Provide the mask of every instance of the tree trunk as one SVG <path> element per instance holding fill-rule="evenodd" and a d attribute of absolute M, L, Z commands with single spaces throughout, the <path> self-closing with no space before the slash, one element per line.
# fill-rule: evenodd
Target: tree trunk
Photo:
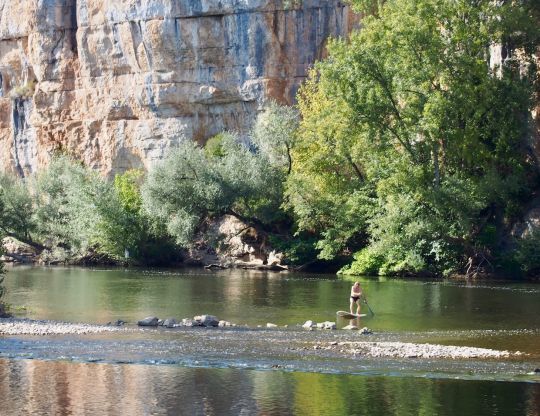
<path fill-rule="evenodd" d="M 434 141 L 433 146 L 433 156 L 434 178 L 434 184 L 435 188 L 439 188 L 440 184 L 440 176 L 439 155 L 439 143 L 436 141 Z"/>

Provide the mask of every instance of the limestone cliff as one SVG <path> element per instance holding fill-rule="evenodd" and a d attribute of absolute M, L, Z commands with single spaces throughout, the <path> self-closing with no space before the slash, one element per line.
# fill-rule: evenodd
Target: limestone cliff
<path fill-rule="evenodd" d="M 76 155 L 89 166 L 108 174 L 131 167 L 146 167 L 164 156 L 169 149 L 185 138 L 202 141 L 224 129 L 246 132 L 263 101 L 270 96 L 283 102 L 291 102 L 310 65 L 323 55 L 327 38 L 347 34 L 356 19 L 345 3 L 335 0 L 0 0 L 0 169 L 15 171 L 24 176 L 46 164 L 54 152 L 61 151 Z"/>

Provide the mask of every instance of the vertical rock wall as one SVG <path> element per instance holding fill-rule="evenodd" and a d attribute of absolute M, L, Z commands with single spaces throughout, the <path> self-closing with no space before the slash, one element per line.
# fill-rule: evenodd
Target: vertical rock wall
<path fill-rule="evenodd" d="M 345 36 L 358 20 L 346 5 L 337 0 L 220 0 L 0 0 L 0 168 L 26 175 L 46 164 L 55 152 L 66 152 L 75 155 L 91 167 L 108 174 L 134 167 L 147 167 L 164 156 L 170 148 L 187 139 L 202 141 L 225 129 L 246 133 L 265 99 L 271 97 L 285 103 L 291 103 L 311 64 L 323 56 L 328 36 Z"/>

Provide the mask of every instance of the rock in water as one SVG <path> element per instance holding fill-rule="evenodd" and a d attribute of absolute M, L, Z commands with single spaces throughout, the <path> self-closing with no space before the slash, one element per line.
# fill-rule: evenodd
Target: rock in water
<path fill-rule="evenodd" d="M 328 329 L 332 330 L 336 329 L 336 323 L 334 322 L 327 321 L 323 322 L 323 329 Z"/>
<path fill-rule="evenodd" d="M 168 327 L 166 328 L 171 328 L 175 327 L 176 323 L 176 320 L 173 318 L 168 318 L 164 320 L 163 326 Z"/>
<path fill-rule="evenodd" d="M 141 326 L 154 326 L 152 327 L 158 326 L 158 321 L 159 321 L 157 317 L 147 317 L 143 319 L 138 321 L 138 325 Z"/>
<path fill-rule="evenodd" d="M 310 329 L 314 326 L 314 322 L 311 320 L 309 320 L 305 322 L 302 326 L 302 327 L 306 329 Z"/>
<path fill-rule="evenodd" d="M 219 321 L 215 316 L 211 315 L 200 315 L 202 316 L 198 316 L 194 317 L 194 320 L 200 323 L 200 325 L 207 327 L 217 327 L 219 323 Z"/>

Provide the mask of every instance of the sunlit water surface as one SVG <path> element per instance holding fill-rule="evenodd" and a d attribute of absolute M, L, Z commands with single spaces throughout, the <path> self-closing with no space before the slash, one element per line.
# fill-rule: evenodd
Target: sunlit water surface
<path fill-rule="evenodd" d="M 15 306 L 19 317 L 77 322 L 104 323 L 121 319 L 132 323 L 148 315 L 180 318 L 207 313 L 232 322 L 249 326 L 252 330 L 225 333 L 221 336 L 186 332 L 171 336 L 163 331 L 155 334 L 123 338 L 108 335 L 93 337 L 1 337 L 0 345 L 0 390 L 9 400 L 0 404 L 0 414 L 225 414 L 318 414 L 339 415 L 343 414 L 538 415 L 540 407 L 540 378 L 523 374 L 540 364 L 540 285 L 503 282 L 462 283 L 458 282 L 384 279 L 360 279 L 375 315 L 366 317 L 360 324 L 371 328 L 380 339 L 476 346 L 526 352 L 527 358 L 504 363 L 490 362 L 478 364 L 416 361 L 413 365 L 397 360 L 334 361 L 325 355 L 304 361 L 289 361 L 277 345 L 285 339 L 300 343 L 308 337 L 352 337 L 350 333 L 305 334 L 295 328 L 308 319 L 316 321 L 335 320 L 335 311 L 347 308 L 351 282 L 338 279 L 332 275 L 280 274 L 236 270 L 212 272 L 197 269 L 176 271 L 146 270 L 17 267 L 10 269 L 5 281 L 7 302 Z M 268 322 L 290 327 L 271 332 L 255 329 Z M 95 351 L 101 351 L 100 363 L 91 363 Z M 254 357 L 249 351 L 265 351 L 266 357 Z M 198 348 L 203 360 L 193 360 Z M 261 345 L 267 340 L 271 343 L 266 350 Z M 271 368 L 274 362 L 280 363 L 279 368 Z M 348 321 L 337 320 L 339 327 Z"/>

